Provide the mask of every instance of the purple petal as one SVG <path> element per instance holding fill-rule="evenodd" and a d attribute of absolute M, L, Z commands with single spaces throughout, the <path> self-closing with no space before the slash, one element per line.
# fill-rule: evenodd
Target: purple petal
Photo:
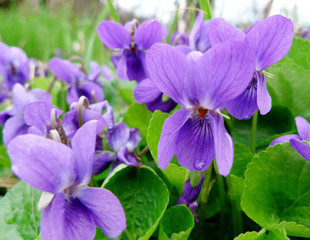
<path fill-rule="evenodd" d="M 109 80 L 111 80 L 112 79 L 114 75 L 112 71 L 109 66 L 105 65 L 103 65 L 103 71 L 102 69 L 103 73 L 104 79 Z"/>
<path fill-rule="evenodd" d="M 130 47 L 131 39 L 130 33 L 120 24 L 115 22 L 109 21 L 103 21 L 98 25 L 97 30 L 98 36 L 99 38 L 108 48 L 117 49 L 127 48 Z"/>
<path fill-rule="evenodd" d="M 196 49 L 196 44 L 198 40 L 200 32 L 200 27 L 203 22 L 203 12 L 199 12 L 197 16 L 192 29 L 190 33 L 189 38 L 190 45 L 192 49 Z"/>
<path fill-rule="evenodd" d="M 55 76 L 61 80 L 71 85 L 80 79 L 86 79 L 85 75 L 76 65 L 69 61 L 55 57 L 50 60 L 49 67 Z"/>
<path fill-rule="evenodd" d="M 67 95 L 67 103 L 71 105 L 72 103 L 77 102 L 78 102 L 79 98 L 79 95 L 77 87 L 75 84 L 72 84 L 68 90 Z"/>
<path fill-rule="evenodd" d="M 173 33 L 170 40 L 170 44 L 173 45 L 189 45 L 189 37 L 184 33 Z"/>
<path fill-rule="evenodd" d="M 106 189 L 102 188 L 83 188 L 80 192 L 79 199 L 84 205 L 87 209 L 89 213 L 93 218 L 96 225 L 102 229 L 106 236 L 110 238 L 114 238 L 118 236 L 125 230 L 126 226 L 126 218 L 124 210 L 119 200 L 113 193 Z"/>
<path fill-rule="evenodd" d="M 108 168 L 112 161 L 116 160 L 116 156 L 114 152 L 106 151 L 98 151 L 100 152 L 96 152 L 94 164 L 93 162 L 93 174 L 98 174 L 102 172 L 103 171 Z"/>
<path fill-rule="evenodd" d="M 198 105 L 204 108 L 213 110 L 224 105 L 227 102 L 238 96 L 248 85 L 253 77 L 254 67 L 254 58 L 252 50 L 242 42 L 228 41 L 227 42 L 215 45 L 208 51 L 197 61 L 195 73 L 199 76 L 195 77 L 196 95 Z"/>
<path fill-rule="evenodd" d="M 214 140 L 212 135 L 212 131 L 210 126 L 207 113 L 202 120 L 199 114 L 189 118 L 180 130 L 176 142 L 176 156 L 178 160 L 179 164 L 191 171 L 203 171 L 208 168 L 212 161 L 215 156 L 214 147 Z"/>
<path fill-rule="evenodd" d="M 266 82 L 266 78 L 264 74 L 259 72 L 254 71 L 257 79 L 257 104 L 261 114 L 264 115 L 266 114 L 270 111 L 271 107 L 271 98 L 267 89 Z"/>
<path fill-rule="evenodd" d="M 216 158 L 216 162 L 219 174 L 226 176 L 230 173 L 231 168 L 233 164 L 234 154 L 234 148 L 233 141 L 231 137 L 225 129 L 223 117 L 219 114 L 215 113 L 212 113 L 208 116 L 210 116 L 210 124 L 211 126 L 214 139 L 215 152 Z"/>
<path fill-rule="evenodd" d="M 117 157 L 120 162 L 130 166 L 133 166 L 138 167 L 142 165 L 141 163 L 136 160 L 136 158 L 133 153 L 128 151 L 127 147 L 126 146 L 122 148 L 121 148 L 119 152 L 117 153 Z"/>
<path fill-rule="evenodd" d="M 164 35 L 165 35 L 163 27 L 157 20 L 153 19 L 149 19 L 141 24 L 136 31 L 134 37 L 134 42 L 140 49 L 144 49 L 145 50 L 150 48 L 154 43 L 163 41 Z"/>
<path fill-rule="evenodd" d="M 65 132 L 68 139 L 71 139 L 79 128 L 78 110 L 74 110 L 69 112 L 68 112 L 64 115 L 62 125 L 63 123 L 63 128 Z M 88 109 L 83 109 L 82 112 L 82 119 L 83 123 L 87 123 L 87 122 L 92 120 L 96 120 L 98 121 L 97 126 L 97 132 L 95 133 L 99 134 L 103 131 L 106 125 L 105 121 L 101 113 Z"/>
<path fill-rule="evenodd" d="M 224 19 L 219 18 L 214 20 L 209 33 L 210 41 L 212 46 L 219 43 L 224 42 L 228 40 L 242 41 L 245 39 L 246 35 L 241 30 L 234 26 L 226 22 Z"/>
<path fill-rule="evenodd" d="M 272 146 L 278 143 L 289 142 L 289 140 L 293 138 L 298 140 L 302 140 L 299 135 L 295 134 L 291 134 L 287 135 L 281 136 L 273 140 L 270 144 L 270 146 Z"/>
<path fill-rule="evenodd" d="M 135 80 L 139 82 L 147 77 L 145 69 L 145 52 L 140 50 L 135 51 L 127 50 L 126 49 L 125 54 L 127 69 L 127 75 L 129 80 Z"/>
<path fill-rule="evenodd" d="M 97 122 L 92 120 L 84 124 L 76 133 L 72 139 L 72 147 L 76 170 L 78 184 L 81 186 L 88 184 L 90 180 L 92 174 L 92 170 L 95 153 L 96 138 Z"/>
<path fill-rule="evenodd" d="M 121 122 L 116 124 L 112 127 L 113 128 L 107 129 L 106 133 L 107 141 L 109 145 L 113 151 L 117 152 L 124 146 L 125 146 L 130 136 L 130 130 L 128 126 L 125 123 Z"/>
<path fill-rule="evenodd" d="M 45 101 L 38 101 L 36 102 L 30 103 L 26 105 L 24 113 L 24 117 L 25 121 L 29 126 L 33 126 L 40 130 L 43 135 L 44 136 L 45 136 L 50 127 L 51 121 L 51 113 L 52 109 L 56 109 L 56 118 L 59 118 L 63 111 L 59 109 L 50 103 Z"/>
<path fill-rule="evenodd" d="M 190 47 L 183 45 L 178 45 L 173 48 L 175 48 L 182 52 L 185 56 L 186 55 L 192 51 L 193 51 Z"/>
<path fill-rule="evenodd" d="M 12 162 L 12 170 L 21 179 L 37 189 L 55 194 L 67 188 L 73 184 L 76 178 L 74 167 L 73 154 L 70 148 L 63 144 L 37 135 L 28 134 L 26 135 L 19 136 L 12 140 L 8 147 L 8 152 Z"/>
<path fill-rule="evenodd" d="M 127 70 L 127 64 L 125 54 L 123 57 L 122 55 L 117 63 L 117 76 L 118 76 L 120 80 L 126 80 L 128 79 Z"/>
<path fill-rule="evenodd" d="M 252 48 L 255 53 L 256 61 L 256 70 L 261 71 L 267 68 L 277 62 L 281 60 L 288 52 L 291 46 L 294 34 L 293 24 L 291 20 L 280 15 L 274 15 L 256 23 L 249 31 L 246 36 L 245 41 Z"/>
<path fill-rule="evenodd" d="M 96 97 L 96 101 L 99 102 L 103 101 L 104 99 L 104 94 L 102 88 L 98 84 L 91 82 L 86 82 L 82 84 L 79 91 L 80 94 L 78 95 L 82 96 L 86 96 L 89 100 L 91 102 L 95 101 L 93 98 L 92 94 L 93 92 Z"/>
<path fill-rule="evenodd" d="M 191 111 L 190 110 L 182 109 L 184 110 L 179 110 L 174 113 L 173 115 L 166 119 L 164 124 L 163 127 L 160 139 L 158 145 L 158 165 L 161 169 L 165 169 L 169 164 L 171 160 L 176 152 L 176 141 L 180 130 L 191 115 Z"/>
<path fill-rule="evenodd" d="M 147 54 L 146 60 L 148 71 L 152 80 L 159 90 L 165 93 L 175 101 L 185 107 L 193 105 L 195 100 L 195 94 L 194 90 L 192 86 L 192 64 L 183 53 L 173 47 L 165 44 L 158 43 L 153 45 Z"/>
<path fill-rule="evenodd" d="M 153 82 L 153 81 L 148 78 L 139 83 L 134 90 L 134 97 L 137 102 L 141 104 L 146 104 L 147 108 L 151 111 L 154 112 L 155 110 L 159 110 L 163 112 L 170 112 L 177 105 L 173 100 L 169 98 L 169 100 L 165 102 L 162 101 L 162 97 L 163 93 L 159 90 Z"/>
<path fill-rule="evenodd" d="M 25 124 L 24 120 L 19 117 L 10 117 L 5 123 L 3 130 L 3 141 L 6 146 L 16 137 L 20 135 L 26 134 L 28 130 L 29 126 Z"/>
<path fill-rule="evenodd" d="M 299 135 L 301 139 L 299 140 L 304 140 L 309 142 L 310 140 L 310 125 L 307 121 L 307 120 L 299 116 L 295 118 L 297 128 L 298 132 Z"/>
<path fill-rule="evenodd" d="M 233 116 L 238 119 L 248 119 L 252 117 L 252 116 L 258 108 L 257 101 L 257 80 L 255 76 L 245 90 L 238 96 L 232 100 L 228 102 L 225 106 L 226 110 Z"/>
<path fill-rule="evenodd" d="M 138 84 L 134 90 L 134 97 L 137 102 L 141 104 L 143 104 L 154 101 L 157 98 L 163 93 L 159 90 L 151 79 L 147 78 L 148 79 L 145 79 Z"/>
<path fill-rule="evenodd" d="M 190 180 L 186 181 L 184 185 L 184 190 L 180 198 L 177 202 L 176 204 L 190 204 L 197 200 L 198 197 L 201 191 L 201 189 L 204 179 L 204 177 L 202 177 L 200 182 L 199 185 L 193 188 L 191 185 Z M 184 203 L 182 202 L 183 200 L 184 202 Z"/>
<path fill-rule="evenodd" d="M 77 199 L 71 198 L 68 200 L 66 199 L 64 194 L 62 193 L 57 195 L 49 206 L 43 210 L 42 214 L 41 227 L 41 233 L 42 239 L 52 240 L 57 239 L 63 240 L 72 239 L 76 239 L 91 240 L 95 237 L 96 231 L 94 220 L 86 207 Z"/>
<path fill-rule="evenodd" d="M 93 61 L 91 61 L 90 64 L 90 73 L 88 75 L 88 80 L 91 81 L 96 82 L 99 77 L 102 71 L 100 66 L 97 62 Z"/>
<path fill-rule="evenodd" d="M 130 128 L 130 133 L 129 138 L 127 142 L 126 147 L 127 147 L 129 152 L 134 152 L 135 149 L 138 145 L 141 140 L 140 130 L 135 128 Z"/>
<path fill-rule="evenodd" d="M 109 105 L 108 101 L 103 101 L 103 102 L 92 104 L 90 105 L 90 109 L 91 109 L 100 113 L 105 109 L 106 110 L 104 114 L 102 115 L 109 129 L 110 128 L 114 126 L 113 108 Z"/>
<path fill-rule="evenodd" d="M 310 161 L 310 146 L 298 140 L 294 139 L 290 139 L 289 141 L 292 147 L 301 155 L 307 160 Z"/>
<path fill-rule="evenodd" d="M 50 204 L 44 209 L 43 208 L 41 219 L 40 234 L 42 239 L 51 240 L 57 239 L 61 240 L 65 240 L 65 227 L 64 229 L 65 221 L 64 223 L 65 215 L 65 197 L 64 193 L 60 193 L 55 196 Z"/>

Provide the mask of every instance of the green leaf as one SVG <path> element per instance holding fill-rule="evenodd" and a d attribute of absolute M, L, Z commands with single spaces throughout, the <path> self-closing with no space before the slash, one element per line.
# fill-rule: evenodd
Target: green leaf
<path fill-rule="evenodd" d="M 37 203 L 39 199 L 41 193 L 37 190 L 22 182 L 20 182 L 13 187 L 0 201 L 0 239 L 12 239 L 16 240 L 29 239 L 34 239 L 39 236 L 40 222 L 40 213 L 37 209 Z"/>
<path fill-rule="evenodd" d="M 183 192 L 185 182 L 185 178 L 186 172 L 187 171 L 184 167 L 176 165 L 177 164 L 171 163 L 168 166 L 163 172 L 168 179 L 171 184 L 176 188 L 179 194 L 182 194 Z"/>
<path fill-rule="evenodd" d="M 152 112 L 151 112 L 147 109 L 145 105 L 142 105 L 135 103 L 130 106 L 128 110 L 124 116 L 123 121 L 130 127 L 134 128 L 138 128 L 140 131 L 141 136 L 144 142 L 146 141 L 147 130 L 149 123 L 150 120 L 152 116 Z"/>
<path fill-rule="evenodd" d="M 247 164 L 250 162 L 251 162 L 253 155 L 251 151 L 245 145 L 236 143 L 234 146 L 234 160 L 232 168 L 230 174 L 235 176 L 244 178 L 244 173 L 246 169 Z"/>
<path fill-rule="evenodd" d="M 127 104 L 131 105 L 131 104 L 135 103 L 135 100 L 133 94 L 133 89 L 127 88 L 122 88 L 124 89 L 119 89 L 119 92 L 121 96 Z"/>
<path fill-rule="evenodd" d="M 11 164 L 9 156 L 8 157 L 6 146 L 2 145 L 0 147 L 0 165 L 5 166 L 3 167 L 11 168 Z"/>
<path fill-rule="evenodd" d="M 102 186 L 112 191 L 118 198 L 122 204 L 123 208 L 124 208 L 127 220 L 127 227 L 125 232 L 129 240 L 145 239 L 149 239 L 152 234 L 156 229 L 157 226 L 165 211 L 169 201 L 169 191 L 164 183 L 153 170 L 145 166 L 138 168 L 119 165 L 106 180 Z"/>
<path fill-rule="evenodd" d="M 230 174 L 228 177 L 227 181 L 229 189 L 228 194 L 231 200 L 236 201 L 234 202 L 238 203 L 238 208 L 240 208 L 240 204 L 241 198 L 243 192 L 244 186 L 244 179 L 241 177 L 235 176 Z"/>
<path fill-rule="evenodd" d="M 118 17 L 117 13 L 114 7 L 113 2 L 112 0 L 108 0 L 108 2 L 112 16 L 115 22 L 120 23 L 120 21 Z"/>
<path fill-rule="evenodd" d="M 184 205 L 177 205 L 167 210 L 162 219 L 160 222 L 159 239 L 160 240 L 184 240 L 188 239 L 189 236 L 194 226 L 194 219 L 193 215 L 189 209 Z"/>
<path fill-rule="evenodd" d="M 304 67 L 310 69 L 310 42 L 307 40 L 300 38 L 296 38 L 296 36 L 293 40 L 293 42 L 289 52 L 287 56 L 287 58 L 289 58 L 295 62 L 295 63 Z"/>
<path fill-rule="evenodd" d="M 286 233 L 284 229 L 282 228 L 278 228 L 276 229 L 275 229 L 269 232 L 268 237 L 267 235 L 267 240 L 290 240 L 286 235 Z"/>
<path fill-rule="evenodd" d="M 273 230 L 281 227 L 286 230 L 287 234 L 291 236 L 310 237 L 310 223 L 309 219 L 310 211 L 310 163 L 301 156 L 287 143 L 282 143 L 269 148 L 253 158 L 253 162 L 249 163 L 245 175 L 245 188 L 242 196 L 241 207 L 250 218 L 268 230 Z"/>
<path fill-rule="evenodd" d="M 295 126 L 295 122 L 294 117 L 291 112 L 287 107 L 279 106 L 274 106 L 268 114 L 264 115 L 259 115 L 258 118 L 257 130 L 256 139 L 257 145 L 263 146 L 261 143 L 268 144 L 263 147 L 267 147 L 271 141 L 267 143 L 265 140 L 277 134 L 291 131 Z M 227 121 L 231 129 L 231 133 L 235 143 L 240 143 L 250 148 L 251 140 L 251 126 L 252 122 L 250 118 L 250 120 L 238 120 L 233 118 L 229 121 Z"/>
<path fill-rule="evenodd" d="M 264 232 L 260 234 L 257 232 L 247 232 L 242 234 L 241 234 L 237 237 L 233 239 L 236 240 L 265 240 L 267 236 L 266 235 Z"/>
<path fill-rule="evenodd" d="M 158 163 L 157 160 L 157 151 L 158 145 L 160 138 L 163 126 L 165 121 L 170 115 L 167 113 L 162 113 L 161 111 L 157 110 L 153 113 L 151 120 L 149 122 L 149 126 L 147 130 L 147 142 L 149 146 L 150 150 L 151 153 L 156 163 Z"/>
<path fill-rule="evenodd" d="M 309 94 L 310 90 L 310 86 L 308 83 L 308 79 L 310 79 L 310 71 L 302 66 L 295 64 L 290 58 L 285 58 L 279 63 L 267 69 L 271 73 L 275 76 L 267 80 L 268 85 L 268 89 L 272 98 L 273 106 L 280 105 L 285 106 L 291 110 L 294 116 L 302 116 L 309 120 L 310 120 L 310 107 L 309 109 L 310 101 Z"/>

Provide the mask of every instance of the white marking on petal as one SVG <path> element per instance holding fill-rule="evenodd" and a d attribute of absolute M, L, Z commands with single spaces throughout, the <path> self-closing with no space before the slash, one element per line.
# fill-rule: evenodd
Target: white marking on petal
<path fill-rule="evenodd" d="M 221 110 L 217 109 L 214 111 L 223 117 L 227 119 L 231 119 L 230 118 L 229 116 L 224 114 L 221 112 L 219 111 Z"/>
<path fill-rule="evenodd" d="M 42 194 L 39 200 L 37 207 L 38 210 L 40 211 L 47 207 L 53 199 L 55 195 L 51 193 L 47 192 L 42 192 Z"/>

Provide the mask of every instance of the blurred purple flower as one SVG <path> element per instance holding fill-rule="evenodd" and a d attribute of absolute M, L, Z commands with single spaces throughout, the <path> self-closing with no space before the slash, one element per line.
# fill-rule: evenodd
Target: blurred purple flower
<path fill-rule="evenodd" d="M 149 49 L 153 44 L 162 41 L 166 34 L 165 28 L 155 19 L 149 19 L 137 27 L 137 23 L 135 19 L 124 26 L 118 23 L 110 21 L 104 21 L 99 24 L 97 28 L 97 32 L 100 39 L 108 48 L 120 50 L 120 55 L 112 57 L 112 60 L 116 67 L 118 77 L 123 80 L 135 80 L 139 82 L 147 77 L 147 71 L 145 68 L 145 51 Z"/>
<path fill-rule="evenodd" d="M 90 66 L 90 72 L 88 76 L 88 80 L 91 82 L 95 82 L 96 83 L 102 87 L 103 86 L 103 82 L 101 78 L 102 77 L 106 80 L 110 81 L 113 77 L 113 73 L 110 68 L 106 65 L 104 65 L 101 67 L 97 62 L 93 61 L 91 61 Z"/>
<path fill-rule="evenodd" d="M 27 104 L 32 102 L 39 101 L 44 101 L 51 102 L 51 95 L 39 89 L 34 89 L 27 92 L 25 88 L 20 84 L 18 83 L 13 86 L 13 103 L 14 105 L 12 109 L 0 112 L 0 124 L 4 124 L 3 133 L 3 140 L 6 147 L 12 139 L 19 135 L 26 134 L 29 127 L 26 123 L 24 117 L 24 111 Z"/>
<path fill-rule="evenodd" d="M 251 80 L 254 66 L 254 57 L 252 51 L 242 42 L 233 41 L 216 45 L 204 54 L 194 51 L 185 56 L 185 55 L 178 50 L 168 45 L 156 43 L 147 53 L 146 62 L 150 76 L 159 90 L 166 94 L 182 106 L 182 109 L 177 111 L 165 121 L 158 146 L 158 166 L 163 169 L 167 167 L 175 153 L 180 164 L 191 171 L 202 171 L 208 168 L 215 156 L 219 173 L 225 176 L 229 174 L 233 161 L 234 152 L 232 139 L 225 129 L 222 115 L 219 108 L 235 97 L 239 95 Z"/>
<path fill-rule="evenodd" d="M 243 41 L 250 46 L 254 53 L 256 63 L 253 69 L 254 75 L 251 82 L 249 84 L 240 95 L 225 105 L 225 107 L 230 114 L 239 119 L 249 119 L 258 108 L 261 114 L 267 114 L 271 108 L 271 98 L 268 92 L 266 84 L 266 78 L 263 72 L 264 70 L 282 59 L 288 52 L 292 43 L 294 33 L 293 24 L 291 20 L 280 15 L 276 15 L 267 18 L 254 24 L 246 34 L 234 26 L 226 22 L 222 19 L 216 19 L 211 26 L 209 36 L 212 47 L 219 43 L 229 40 Z"/>
<path fill-rule="evenodd" d="M 8 148 L 8 152 L 12 161 L 12 169 L 15 174 L 24 181 L 43 192 L 38 205 L 39 210 L 43 209 L 41 220 L 41 235 L 42 239 L 47 240 L 57 239 L 61 240 L 70 239 L 82 239 L 89 240 L 94 238 L 96 233 L 96 226 L 100 227 L 108 238 L 114 238 L 119 236 L 126 227 L 126 219 L 125 214 L 120 202 L 114 194 L 108 190 L 101 188 L 90 188 L 86 186 L 90 181 L 92 173 L 92 165 L 94 158 L 96 131 L 96 121 L 90 121 L 78 130 L 72 140 L 72 148 L 69 147 L 62 143 L 35 135 L 29 134 L 17 137 L 10 144 Z"/>
<path fill-rule="evenodd" d="M 99 102 L 104 100 L 104 95 L 101 86 L 93 82 L 88 81 L 85 73 L 80 70 L 77 66 L 69 61 L 54 57 L 50 61 L 49 66 L 54 75 L 62 81 L 66 83 L 70 86 L 68 90 L 67 99 L 67 103 L 71 104 L 78 101 L 80 96 L 86 96 L 90 102 L 95 101 L 95 100 Z M 96 99 L 93 99 L 95 95 Z"/>
<path fill-rule="evenodd" d="M 0 41 L 0 73 L 3 79 L 1 84 L 0 97 L 0 103 L 4 99 L 8 97 L 8 92 L 12 90 L 15 83 L 19 83 L 23 86 L 28 79 L 29 81 L 29 68 L 28 59 L 26 55 L 23 50 L 17 47 L 10 47 Z"/>

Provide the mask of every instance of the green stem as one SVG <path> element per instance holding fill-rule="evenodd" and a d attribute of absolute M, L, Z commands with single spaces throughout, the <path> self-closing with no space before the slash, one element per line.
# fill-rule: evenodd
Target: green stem
<path fill-rule="evenodd" d="M 61 108 L 65 113 L 66 111 L 66 88 L 67 88 L 65 83 L 62 83 L 62 86 L 60 94 L 61 94 Z"/>
<path fill-rule="evenodd" d="M 254 114 L 252 118 L 252 131 L 251 146 L 252 153 L 254 154 L 256 149 L 256 135 L 257 127 L 258 113 L 258 109 Z"/>
<path fill-rule="evenodd" d="M 212 171 L 212 165 L 213 167 L 212 163 L 206 171 L 205 170 L 205 175 L 204 186 L 201 199 L 201 207 L 199 215 L 199 235 L 203 240 L 205 235 L 203 232 L 204 228 L 204 223 L 205 211 L 209 195 L 210 192 L 215 181 L 213 178 L 211 181 Z"/>

